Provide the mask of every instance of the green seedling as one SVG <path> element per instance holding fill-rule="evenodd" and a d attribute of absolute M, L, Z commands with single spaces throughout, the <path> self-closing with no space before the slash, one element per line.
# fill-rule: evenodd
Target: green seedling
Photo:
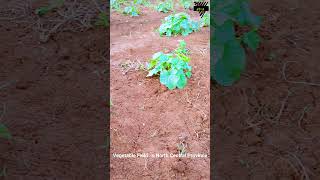
<path fill-rule="evenodd" d="M 150 2 L 151 1 L 143 0 L 134 0 L 134 2 L 133 0 L 134 4 L 146 6 L 147 7 L 151 5 Z"/>
<path fill-rule="evenodd" d="M 189 0 L 179 0 L 180 4 L 186 9 L 190 9 L 193 3 L 193 1 Z"/>
<path fill-rule="evenodd" d="M 245 69 L 246 61 L 246 56 L 244 46 L 249 47 L 252 51 L 256 51 L 261 41 L 257 31 L 261 23 L 261 18 L 253 14 L 250 9 L 248 0 L 216 0 L 212 2 L 211 20 L 210 25 L 213 26 L 211 33 L 211 52 L 210 54 L 214 57 L 211 57 L 211 77 L 215 79 L 220 85 L 229 86 L 235 83 L 240 78 L 241 74 Z M 246 27 L 250 29 L 249 31 L 239 35 L 236 34 L 235 26 L 237 25 L 240 27 Z"/>
<path fill-rule="evenodd" d="M 40 16 L 42 16 L 57 8 L 61 7 L 64 3 L 64 0 L 53 0 L 53 2 L 52 0 L 48 6 L 41 7 L 36 9 L 35 13 Z"/>
<path fill-rule="evenodd" d="M 164 85 L 169 89 L 172 90 L 176 88 L 182 89 L 186 86 L 187 82 L 187 79 L 191 77 L 191 73 L 192 67 L 188 64 L 190 60 L 188 56 L 188 52 L 186 48 L 186 44 L 185 41 L 180 41 L 178 48 L 172 52 L 168 54 L 166 54 L 162 52 L 158 52 L 154 54 L 148 65 L 148 69 L 149 73 L 148 73 L 147 77 L 150 77 L 156 75 L 160 75 L 160 83 Z"/>
<path fill-rule="evenodd" d="M 175 36 L 180 34 L 184 36 L 186 36 L 191 33 L 200 29 L 200 23 L 195 21 L 192 21 L 190 17 L 187 13 L 182 12 L 166 17 L 165 19 L 158 30 L 160 35 L 161 36 L 165 35 L 169 37 L 174 35 Z"/>
<path fill-rule="evenodd" d="M 159 12 L 168 13 L 168 12 L 173 10 L 173 7 L 174 5 L 172 0 L 166 0 L 168 1 L 161 2 L 154 8 Z"/>
<path fill-rule="evenodd" d="M 110 2 L 111 9 L 115 9 L 116 11 L 120 11 L 121 5 L 126 1 L 112 0 Z"/>

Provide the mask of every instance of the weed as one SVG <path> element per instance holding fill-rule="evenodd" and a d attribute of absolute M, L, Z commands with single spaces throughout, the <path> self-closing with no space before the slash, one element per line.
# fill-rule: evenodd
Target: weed
<path fill-rule="evenodd" d="M 191 59 L 187 56 L 188 52 L 186 48 L 186 44 L 185 41 L 180 41 L 179 47 L 174 51 L 168 54 L 164 54 L 163 52 L 159 52 L 155 53 L 149 63 L 148 68 L 149 72 L 147 76 L 148 77 L 160 74 L 160 83 L 164 85 L 169 89 L 171 90 L 177 88 L 182 89 L 186 86 L 187 82 L 187 78 L 191 78 L 191 72 L 192 68 L 188 64 L 189 60 Z"/>
<path fill-rule="evenodd" d="M 177 147 L 179 155 L 183 156 L 186 155 L 187 151 L 186 152 L 186 147 L 185 143 L 181 142 L 178 144 L 177 143 Z"/>
<path fill-rule="evenodd" d="M 128 60 L 120 64 L 121 69 L 123 74 L 127 74 L 129 71 L 134 70 L 136 71 L 141 70 L 146 70 L 144 64 L 140 61 L 138 60 L 134 61 Z"/>
<path fill-rule="evenodd" d="M 158 30 L 160 34 L 160 36 L 165 35 L 169 37 L 173 35 L 177 35 L 180 34 L 184 36 L 186 36 L 191 33 L 200 29 L 200 25 L 198 22 L 194 21 L 192 21 L 189 15 L 183 12 L 182 12 L 166 17 L 165 19 Z"/>

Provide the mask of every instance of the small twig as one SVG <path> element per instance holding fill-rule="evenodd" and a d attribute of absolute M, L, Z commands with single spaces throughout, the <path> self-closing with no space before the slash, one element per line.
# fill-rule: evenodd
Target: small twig
<path fill-rule="evenodd" d="M 305 167 L 299 158 L 294 154 L 290 152 L 286 152 L 290 155 L 297 161 L 303 172 L 301 179 L 302 180 L 310 180 L 310 178 Z"/>
<path fill-rule="evenodd" d="M 145 158 L 145 163 L 144 170 L 147 170 L 148 169 L 147 164 L 147 158 Z"/>
<path fill-rule="evenodd" d="M 284 100 L 282 102 L 281 107 L 276 117 L 275 118 L 274 122 L 277 122 L 279 124 L 280 119 L 284 110 L 286 104 L 290 95 L 291 95 L 291 91 L 288 90 L 288 93 Z"/>
<path fill-rule="evenodd" d="M 40 39 L 44 42 L 47 42 L 49 38 L 52 34 L 52 33 L 56 32 L 59 27 L 68 21 L 68 19 L 66 19 L 57 24 L 50 30 L 49 31 L 47 35 L 42 35 L 44 36 Z"/>
<path fill-rule="evenodd" d="M 186 98 L 185 98 L 188 103 L 191 104 L 193 103 L 189 100 L 189 97 L 187 91 L 186 94 Z"/>
<path fill-rule="evenodd" d="M 308 171 L 313 175 L 314 175 L 313 172 L 312 172 L 304 166 L 301 160 L 294 154 L 288 151 L 281 151 L 278 147 L 273 144 L 270 144 L 275 147 L 280 154 L 281 154 L 281 152 L 285 153 L 285 154 L 290 156 L 294 158 L 300 167 L 303 173 L 301 176 L 301 180 L 310 180 L 310 178 L 307 171 Z M 290 165 L 291 166 L 297 171 L 296 167 L 291 163 L 292 162 L 288 160 L 288 161 Z M 297 174 L 299 173 L 297 172 L 296 172 Z M 282 158 L 281 156 L 280 158 Z"/>
<path fill-rule="evenodd" d="M 301 130 L 302 128 L 303 132 L 304 130 L 301 126 L 302 121 L 304 117 L 304 116 L 308 110 L 309 108 L 309 106 L 305 106 L 307 107 L 304 107 L 301 114 L 299 119 L 298 120 L 298 124 Z"/>
<path fill-rule="evenodd" d="M 254 114 L 253 118 L 247 118 L 245 122 L 249 125 L 246 129 L 246 130 L 252 128 L 253 128 L 259 125 L 264 124 L 264 122 L 253 123 L 249 120 L 251 119 L 255 119 L 260 113 L 262 109 L 262 106 L 260 106 L 257 112 L 255 113 L 257 114 Z"/>
<path fill-rule="evenodd" d="M 296 64 L 296 61 L 288 61 L 284 63 L 282 70 L 282 74 L 285 81 L 289 83 L 300 84 L 314 86 L 320 86 L 320 84 L 316 83 L 307 82 L 303 81 L 294 81 L 288 80 L 285 71 L 286 73 L 287 64 L 295 62 Z"/>

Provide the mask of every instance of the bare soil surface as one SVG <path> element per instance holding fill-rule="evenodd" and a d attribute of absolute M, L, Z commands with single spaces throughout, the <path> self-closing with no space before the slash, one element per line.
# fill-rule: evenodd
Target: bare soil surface
<path fill-rule="evenodd" d="M 41 5 L 45 5 L 47 1 L 0 1 L 1 14 L 0 19 L 0 108 L 1 122 L 7 126 L 14 138 L 10 141 L 0 139 L 0 169 L 6 169 L 5 177 L 1 175 L 0 179 L 17 180 L 50 180 L 57 179 L 61 180 L 80 179 L 106 179 L 106 156 L 105 149 L 100 147 L 104 144 L 107 112 L 106 108 L 107 88 L 105 72 L 106 68 L 107 31 L 97 28 L 88 28 L 83 25 L 71 24 L 77 20 L 71 19 L 67 22 L 63 21 L 64 17 L 54 12 L 40 18 L 32 12 Z M 59 28 L 49 34 L 48 31 L 58 24 Z M 87 1 L 86 5 L 95 10 L 95 6 Z M 81 14 L 74 6 L 75 12 Z M 83 30 L 77 29 L 82 26 Z M 67 13 L 66 9 L 61 11 Z"/>
<path fill-rule="evenodd" d="M 210 173 L 209 144 L 210 140 L 209 121 L 210 102 L 209 37 L 209 28 L 202 28 L 199 32 L 195 32 L 186 37 L 179 36 L 169 38 L 160 36 L 155 30 L 160 27 L 161 21 L 170 14 L 164 14 L 148 8 L 142 8 L 140 17 L 133 17 L 125 16 L 116 12 L 111 12 L 111 24 L 110 28 L 111 40 L 111 60 L 110 64 L 111 76 L 111 97 L 113 105 L 111 109 L 111 122 L 110 126 L 111 140 L 110 154 L 111 158 L 110 179 L 209 179 Z M 164 86 L 160 84 L 158 77 L 146 78 L 147 72 L 135 69 L 136 65 L 145 64 L 157 51 L 173 50 L 177 47 L 179 39 L 184 39 L 191 54 L 192 76 L 184 90 L 169 90 Z M 187 153 L 198 153 L 207 154 L 209 158 L 165 158 L 152 158 L 151 154 L 157 153 L 178 154 L 178 144 L 185 144 Z M 149 158 L 113 158 L 113 153 L 149 153 Z M 200 19 L 199 14 L 188 10 L 193 19 Z"/>
<path fill-rule="evenodd" d="M 214 157 L 213 161 L 214 167 L 213 178 L 219 180 L 288 180 L 305 179 L 316 180 L 320 178 L 320 89 L 320 64 L 319 60 L 320 54 L 320 23 L 320 5 L 319 1 L 281 0 L 272 0 L 268 1 L 253 1 L 253 8 L 256 13 L 264 17 L 264 23 L 260 32 L 264 39 L 261 47 L 256 54 L 249 55 L 247 71 L 236 85 L 228 88 L 223 88 L 217 85 L 212 85 L 212 104 L 213 138 Z"/>

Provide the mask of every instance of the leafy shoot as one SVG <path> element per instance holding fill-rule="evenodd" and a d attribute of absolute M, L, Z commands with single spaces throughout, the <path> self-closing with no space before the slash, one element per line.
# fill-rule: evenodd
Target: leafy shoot
<path fill-rule="evenodd" d="M 187 83 L 187 79 L 191 77 L 191 73 L 192 67 L 188 64 L 190 60 L 188 56 L 188 50 L 186 49 L 186 45 L 185 41 L 181 40 L 177 49 L 172 52 L 168 54 L 166 54 L 162 52 L 158 52 L 154 54 L 148 65 L 148 69 L 149 73 L 148 73 L 147 77 L 150 77 L 156 75 L 160 75 L 160 83 L 164 85 L 169 89 L 172 90 L 176 88 L 182 89 L 185 87 Z"/>

